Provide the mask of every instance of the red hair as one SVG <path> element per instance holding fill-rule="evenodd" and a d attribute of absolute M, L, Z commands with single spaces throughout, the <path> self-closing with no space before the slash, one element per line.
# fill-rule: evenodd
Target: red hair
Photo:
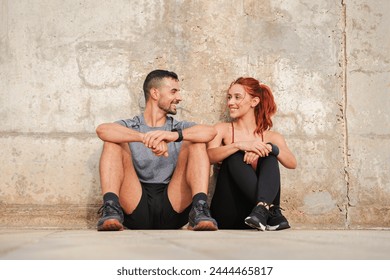
<path fill-rule="evenodd" d="M 253 78 L 249 77 L 240 77 L 231 84 L 229 88 L 235 84 L 242 85 L 247 93 L 254 97 L 258 97 L 260 100 L 259 104 L 255 108 L 256 129 L 255 132 L 261 135 L 264 131 L 272 129 L 273 123 L 271 117 L 276 113 L 277 108 L 271 89 L 266 85 L 261 83 L 257 80 Z"/>

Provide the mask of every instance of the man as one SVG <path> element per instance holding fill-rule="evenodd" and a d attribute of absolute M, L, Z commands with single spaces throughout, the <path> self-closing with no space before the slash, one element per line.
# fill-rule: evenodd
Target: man
<path fill-rule="evenodd" d="M 164 70 L 155 70 L 147 75 L 143 87 L 146 104 L 144 113 L 131 119 L 123 120 L 112 123 L 105 123 L 98 126 L 96 130 L 98 137 L 105 142 L 100 161 L 100 177 L 104 203 L 99 212 L 103 215 L 97 223 L 98 231 L 132 229 L 178 229 L 182 227 L 188 222 L 188 228 L 194 230 L 217 230 L 217 223 L 210 215 L 207 199 L 210 165 L 205 144 L 215 137 L 216 131 L 212 126 L 202 125 L 184 121 L 179 122 L 167 114 L 175 115 L 177 111 L 176 105 L 182 100 L 180 93 L 178 76 L 174 73 Z"/>

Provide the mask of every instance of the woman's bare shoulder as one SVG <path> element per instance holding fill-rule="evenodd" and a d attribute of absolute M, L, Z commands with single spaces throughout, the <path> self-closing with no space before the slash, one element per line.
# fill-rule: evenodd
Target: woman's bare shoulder
<path fill-rule="evenodd" d="M 215 129 L 217 130 L 217 134 L 221 139 L 224 142 L 228 141 L 227 140 L 227 138 L 229 138 L 231 134 L 231 123 L 226 122 L 222 122 L 215 125 Z"/>
<path fill-rule="evenodd" d="M 274 131 L 270 131 L 270 130 L 265 133 L 265 139 L 268 139 L 267 142 L 269 141 L 270 142 L 279 140 L 283 140 L 284 138 L 282 134 L 278 132 Z"/>
<path fill-rule="evenodd" d="M 229 130 L 230 126 L 231 128 L 231 123 L 225 122 L 220 122 L 222 123 L 218 123 L 214 125 L 216 129 L 222 131 Z"/>

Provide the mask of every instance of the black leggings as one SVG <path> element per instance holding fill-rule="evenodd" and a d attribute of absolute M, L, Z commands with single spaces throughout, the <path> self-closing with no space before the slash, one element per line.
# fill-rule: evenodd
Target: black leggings
<path fill-rule="evenodd" d="M 274 155 L 270 155 L 266 157 L 259 158 L 256 171 L 252 167 L 243 161 L 244 152 L 237 152 L 227 158 L 223 161 L 218 174 L 215 190 L 210 207 L 212 215 L 217 221 L 219 229 L 238 229 L 249 228 L 243 221 L 250 213 L 255 205 L 259 202 L 264 202 L 268 204 L 280 205 L 280 173 L 278 161 Z"/>

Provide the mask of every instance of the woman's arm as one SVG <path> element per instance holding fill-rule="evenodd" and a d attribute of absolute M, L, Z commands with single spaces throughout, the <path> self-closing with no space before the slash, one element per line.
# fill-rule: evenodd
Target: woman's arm
<path fill-rule="evenodd" d="M 213 140 L 209 142 L 208 147 L 208 153 L 211 164 L 215 163 L 220 162 L 229 156 L 239 151 L 251 152 L 261 157 L 267 156 L 271 150 L 271 148 L 259 139 L 252 140 L 246 141 L 239 141 L 226 145 L 222 145 L 223 141 L 230 132 L 229 131 L 230 125 L 226 123 L 216 124 L 217 136 Z M 250 163 L 259 157 L 250 156 L 249 158 L 245 157 L 244 160 L 245 162 Z"/>
<path fill-rule="evenodd" d="M 276 145 L 279 149 L 279 153 L 277 157 L 277 158 L 282 165 L 287 168 L 291 169 L 295 169 L 297 166 L 297 162 L 295 157 L 288 147 L 284 137 L 279 133 L 275 132 L 271 132 L 269 142 Z"/>
<path fill-rule="evenodd" d="M 209 159 L 211 164 L 214 164 L 222 161 L 229 156 L 234 153 L 238 151 L 239 151 L 239 149 L 235 143 L 230 144 L 226 145 L 222 145 L 224 137 L 225 134 L 229 132 L 229 131 L 228 127 L 226 123 L 219 123 L 214 126 L 216 130 L 217 133 L 215 137 L 208 143 L 207 148 Z"/>

